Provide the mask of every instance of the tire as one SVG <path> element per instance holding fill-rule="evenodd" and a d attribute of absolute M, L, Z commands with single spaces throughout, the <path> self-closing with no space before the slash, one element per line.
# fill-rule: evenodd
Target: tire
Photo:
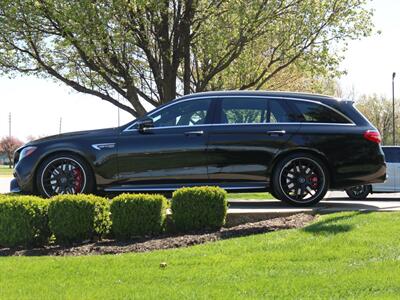
<path fill-rule="evenodd" d="M 295 154 L 289 155 L 278 162 L 272 175 L 274 192 L 278 197 L 277 198 L 293 206 L 302 207 L 307 206 L 311 206 L 322 200 L 328 191 L 330 179 L 328 170 L 324 163 L 318 158 L 312 155 L 305 153 L 297 153 Z"/>
<path fill-rule="evenodd" d="M 272 190 L 268 191 L 275 199 L 280 200 L 278 197 L 280 197 L 275 193 L 274 189 L 270 189 Z"/>
<path fill-rule="evenodd" d="M 345 191 L 349 198 L 355 200 L 362 200 L 366 199 L 369 194 L 370 194 L 372 189 L 371 185 L 359 185 L 361 186 L 357 186 L 346 189 Z"/>
<path fill-rule="evenodd" d="M 43 197 L 48 198 L 60 194 L 74 194 L 83 193 L 85 194 L 92 193 L 94 189 L 95 183 L 93 174 L 88 164 L 83 159 L 76 155 L 72 154 L 64 154 L 62 153 L 53 155 L 45 159 L 40 165 L 36 173 L 36 184 L 37 190 Z"/>

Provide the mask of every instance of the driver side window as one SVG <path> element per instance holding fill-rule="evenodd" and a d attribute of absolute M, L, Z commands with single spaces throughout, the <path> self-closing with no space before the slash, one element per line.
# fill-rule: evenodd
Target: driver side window
<path fill-rule="evenodd" d="M 211 101 L 210 99 L 200 100 L 191 100 L 180 103 L 175 104 L 168 107 L 158 112 L 151 116 L 154 123 L 154 127 L 179 126 L 191 126 L 195 125 L 206 124 L 207 120 L 208 112 Z"/>

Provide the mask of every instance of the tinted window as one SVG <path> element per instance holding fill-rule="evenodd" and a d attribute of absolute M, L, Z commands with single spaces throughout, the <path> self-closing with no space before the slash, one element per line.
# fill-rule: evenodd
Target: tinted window
<path fill-rule="evenodd" d="M 278 100 L 265 99 L 261 98 L 227 98 L 222 100 L 220 122 L 226 124 L 238 124 L 265 123 L 290 122 L 290 115 L 283 103 Z"/>
<path fill-rule="evenodd" d="M 191 126 L 195 125 L 204 124 L 209 120 L 207 120 L 208 110 L 211 102 L 208 98 L 203 100 L 195 100 L 187 101 L 180 103 L 167 107 L 156 113 L 151 116 L 154 122 L 154 127 L 177 126 Z"/>
<path fill-rule="evenodd" d="M 350 123 L 348 119 L 343 116 L 335 111 L 323 105 L 311 102 L 303 101 L 289 101 L 295 108 L 297 112 L 298 116 L 297 116 L 299 121 L 304 122 L 327 123 Z"/>
<path fill-rule="evenodd" d="M 382 148 L 383 151 L 385 155 L 385 161 L 391 163 L 397 162 L 396 163 L 400 162 L 400 151 L 398 149 L 394 148 Z"/>

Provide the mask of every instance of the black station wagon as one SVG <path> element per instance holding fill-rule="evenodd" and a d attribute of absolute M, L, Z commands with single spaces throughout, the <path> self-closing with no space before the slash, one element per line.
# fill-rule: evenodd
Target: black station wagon
<path fill-rule="evenodd" d="M 121 192 L 171 192 L 182 186 L 198 186 L 203 185 L 220 186 L 228 191 L 269 191 L 278 199 L 297 206 L 312 205 L 321 200 L 329 189 L 342 189 L 353 186 L 384 182 L 386 175 L 386 167 L 380 143 L 380 134 L 363 115 L 353 106 L 353 102 L 320 95 L 282 92 L 266 92 L 233 91 L 201 93 L 185 96 L 155 109 L 145 116 L 119 128 L 97 130 L 64 134 L 30 142 L 15 152 L 15 178 L 11 184 L 12 191 L 38 193 L 46 197 L 66 193 Z"/>

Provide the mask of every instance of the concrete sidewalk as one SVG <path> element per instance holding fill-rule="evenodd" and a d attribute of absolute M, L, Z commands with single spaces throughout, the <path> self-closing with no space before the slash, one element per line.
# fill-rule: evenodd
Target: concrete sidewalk
<path fill-rule="evenodd" d="M 229 200 L 228 220 L 229 226 L 234 226 L 238 224 L 249 222 L 254 222 L 272 218 L 288 216 L 300 213 L 312 214 L 313 215 L 347 211 L 368 212 L 387 212 L 400 211 L 400 193 L 380 194 L 374 194 L 369 196 L 367 200 L 359 201 L 350 200 L 344 192 L 338 192 L 329 192 L 323 201 L 312 207 L 299 208 L 290 206 L 277 200 L 264 201 L 262 200 Z"/>
<path fill-rule="evenodd" d="M 8 193 L 9 191 L 10 186 L 10 182 L 12 179 L 13 178 L 8 178 L 0 177 L 0 193 Z"/>
<path fill-rule="evenodd" d="M 400 211 L 400 199 L 382 200 L 374 199 L 361 201 L 345 200 L 331 198 L 327 198 L 312 207 L 293 207 L 281 202 L 277 200 L 266 201 L 258 200 L 229 200 L 229 213 L 236 213 L 279 213 L 283 214 L 288 213 L 311 213 L 320 214 L 344 211 Z"/>

